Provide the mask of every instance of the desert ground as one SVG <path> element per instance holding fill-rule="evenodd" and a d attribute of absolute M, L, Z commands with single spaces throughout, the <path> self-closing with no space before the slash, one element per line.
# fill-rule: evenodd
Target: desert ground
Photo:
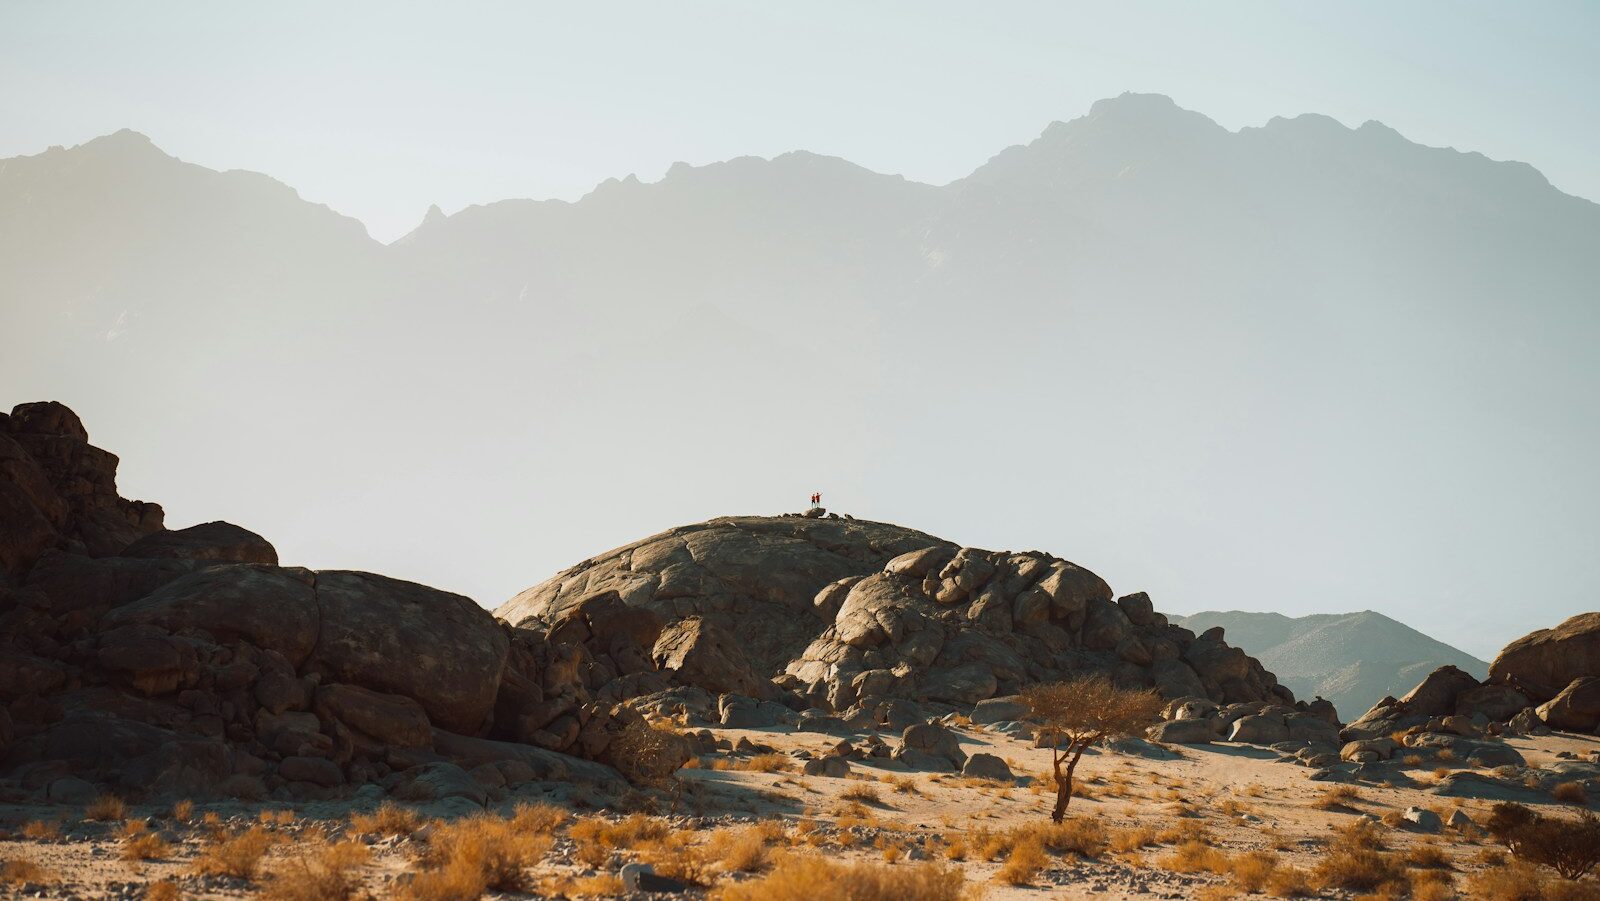
<path fill-rule="evenodd" d="M 715 738 L 755 746 L 700 755 L 666 787 L 617 793 L 585 785 L 529 782 L 513 791 L 484 786 L 485 808 L 462 796 L 412 806 L 385 799 L 375 785 L 349 800 L 299 804 L 121 803 L 106 797 L 86 806 L 8 806 L 3 812 L 6 896 L 62 898 L 289 898 L 647 897 L 653 894 L 734 898 L 1105 898 L 1352 897 L 1485 898 L 1594 897 L 1596 876 L 1573 883 L 1513 861 L 1475 825 L 1448 825 L 1457 809 L 1481 825 L 1494 801 L 1440 796 L 1428 790 L 1447 769 L 1437 761 L 1399 766 L 1392 784 L 1345 785 L 1309 780 L 1310 769 L 1281 761 L 1271 749 L 1227 742 L 1171 747 L 1136 741 L 1091 750 L 1079 768 L 1078 789 L 1063 827 L 1050 826 L 1049 752 L 1024 739 L 960 723 L 952 725 L 966 754 L 990 753 L 1006 761 L 1016 777 L 1010 782 L 911 770 L 885 758 L 852 759 L 846 777 L 801 774 L 805 756 L 824 757 L 841 738 L 784 727 L 757 730 L 713 729 Z M 1533 766 L 1600 753 L 1600 738 L 1559 734 L 1509 740 Z M 1412 807 L 1431 809 L 1447 824 L 1433 832 L 1398 817 Z M 868 867 L 843 874 L 850 889 L 829 889 L 827 869 L 851 863 Z M 1577 814 L 1579 803 L 1540 805 L 1546 813 Z M 650 864 L 641 884 L 626 865 Z"/>

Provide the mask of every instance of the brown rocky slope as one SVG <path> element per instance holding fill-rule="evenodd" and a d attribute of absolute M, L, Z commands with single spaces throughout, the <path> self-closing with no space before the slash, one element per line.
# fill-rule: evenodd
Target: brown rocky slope
<path fill-rule="evenodd" d="M 117 457 L 91 445 L 79 418 L 59 403 L 34 403 L 0 418 L 0 800 L 77 800 L 107 788 L 124 794 L 304 798 L 337 796 L 367 782 L 407 796 L 484 796 L 485 788 L 535 778 L 609 780 L 616 774 L 572 755 L 604 761 L 611 739 L 638 716 L 594 699 L 577 680 L 576 651 L 552 644 L 545 635 L 507 626 L 466 597 L 374 574 L 280 566 L 273 547 L 261 536 L 224 522 L 166 531 L 160 506 L 119 498 L 115 484 Z M 529 712 L 540 725 L 563 718 L 574 727 L 556 732 L 529 728 Z"/>
<path fill-rule="evenodd" d="M 672 529 L 585 561 L 509 599 L 495 614 L 516 625 L 554 627 L 582 619 L 587 605 L 646 613 L 661 629 L 649 655 L 674 682 L 843 712 L 898 700 L 959 706 L 1013 693 L 1023 685 L 1088 671 L 1108 672 L 1125 685 L 1157 688 L 1171 698 L 1202 696 L 1221 703 L 1273 701 L 1292 705 L 1294 697 L 1253 659 L 1225 643 L 1220 628 L 1200 636 L 1167 622 L 1142 592 L 1117 599 L 1104 580 L 1084 568 L 1040 552 L 995 552 L 966 548 L 900 526 L 829 516 L 729 517 Z M 605 626 L 585 626 L 596 667 L 623 673 L 629 664 L 607 659 Z"/>

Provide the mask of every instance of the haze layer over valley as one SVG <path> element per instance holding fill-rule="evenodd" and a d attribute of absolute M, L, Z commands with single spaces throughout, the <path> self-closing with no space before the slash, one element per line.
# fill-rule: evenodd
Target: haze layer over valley
<path fill-rule="evenodd" d="M 1124 94 L 943 186 L 919 184 L 804 152 L 671 170 L 659 183 L 610 180 L 579 202 L 513 200 L 430 217 L 391 246 L 266 176 L 185 165 L 131 131 L 0 163 L 0 329 L 16 337 L 0 361 L 9 402 L 54 396 L 73 406 L 123 456 L 126 493 L 161 498 L 173 525 L 222 516 L 275 536 L 286 563 L 354 565 L 464 592 L 490 607 L 575 559 L 665 526 L 723 514 L 794 509 L 813 490 L 842 512 L 907 523 L 980 547 L 1060 549 L 1168 610 L 1269 609 L 1292 614 L 1372 605 L 1481 657 L 1537 624 L 1592 607 L 1599 480 L 1588 460 L 1600 430 L 1588 396 L 1600 323 L 1600 207 L 1554 190 L 1533 167 L 1413 144 L 1376 122 L 1353 129 L 1312 114 L 1231 132 L 1161 96 Z"/>

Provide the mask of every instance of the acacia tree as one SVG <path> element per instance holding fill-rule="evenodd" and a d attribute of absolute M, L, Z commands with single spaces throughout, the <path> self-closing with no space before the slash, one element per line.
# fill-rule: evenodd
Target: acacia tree
<path fill-rule="evenodd" d="M 1073 792 L 1073 774 L 1085 750 L 1102 739 L 1138 733 L 1156 719 L 1164 702 L 1155 690 L 1134 690 L 1117 687 L 1109 678 L 1099 674 L 1080 677 L 1062 682 L 1031 685 L 1020 692 L 1019 699 L 1028 711 L 1027 718 L 1039 726 L 1041 738 L 1051 749 L 1057 796 L 1051 819 L 1058 824 L 1063 820 Z"/>

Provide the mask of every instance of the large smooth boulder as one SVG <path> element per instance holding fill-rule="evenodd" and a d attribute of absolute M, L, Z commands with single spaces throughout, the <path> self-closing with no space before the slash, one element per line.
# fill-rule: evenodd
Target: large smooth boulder
<path fill-rule="evenodd" d="M 1229 736 L 1229 740 L 1244 743 L 1266 745 L 1286 740 L 1290 737 L 1289 729 L 1282 715 L 1250 715 L 1242 717 L 1235 721 Z"/>
<path fill-rule="evenodd" d="M 1027 715 L 1030 709 L 1016 696 L 981 699 L 974 707 L 969 717 L 972 724 L 981 725 L 997 722 L 1023 720 Z"/>
<path fill-rule="evenodd" d="M 973 778 L 977 778 L 1008 782 L 1013 780 L 1014 776 L 1008 764 L 1001 758 L 992 754 L 979 752 L 974 754 L 967 758 L 962 768 L 962 775 Z"/>
<path fill-rule="evenodd" d="M 178 530 L 154 532 L 137 540 L 122 550 L 121 556 L 136 558 L 177 559 L 278 565 L 278 557 L 274 547 L 260 535 L 236 525 L 221 521 L 213 521 Z"/>
<path fill-rule="evenodd" d="M 389 746 L 408 747 L 424 747 L 432 743 L 432 730 L 426 714 L 419 703 L 408 697 L 377 692 L 357 686 L 337 684 L 322 685 L 316 692 L 314 708 L 320 719 L 337 721 L 368 740 L 364 743 L 374 750 Z"/>
<path fill-rule="evenodd" d="M 739 641 L 732 635 L 706 618 L 692 616 L 678 621 L 663 629 L 650 654 L 659 668 L 680 683 L 699 687 L 711 692 L 745 695 L 759 699 L 773 697 L 775 688 L 769 680 L 758 676 L 752 669 Z"/>
<path fill-rule="evenodd" d="M 1491 683 L 1463 691 L 1456 697 L 1455 714 L 1469 717 L 1480 715 L 1492 722 L 1505 722 L 1530 705 L 1530 698 L 1511 686 Z"/>
<path fill-rule="evenodd" d="M 894 752 L 893 757 L 917 768 L 947 769 L 958 772 L 964 765 L 968 756 L 961 748 L 956 734 L 944 726 L 934 723 L 923 723 L 910 726 L 904 730 L 900 747 Z"/>
<path fill-rule="evenodd" d="M 1588 676 L 1575 679 L 1553 698 L 1537 708 L 1538 716 L 1551 728 L 1574 732 L 1592 733 L 1600 729 L 1600 676 Z"/>
<path fill-rule="evenodd" d="M 1458 696 L 1464 692 L 1478 688 L 1480 684 L 1476 678 L 1455 666 L 1447 665 L 1433 671 L 1400 700 L 1408 713 L 1430 717 L 1450 714 L 1455 711 Z"/>
<path fill-rule="evenodd" d="M 145 597 L 111 610 L 101 621 L 108 628 L 139 624 L 157 626 L 171 632 L 200 628 L 222 642 L 243 641 L 281 653 L 293 667 L 303 664 L 317 645 L 324 618 L 318 598 L 321 578 L 308 570 L 252 565 L 229 565 L 204 568 L 167 583 Z M 399 656 L 390 665 L 399 668 L 407 661 Z"/>
<path fill-rule="evenodd" d="M 1552 698 L 1577 677 L 1600 675 L 1600 611 L 1573 616 L 1554 628 L 1535 631 L 1508 644 L 1492 662 L 1489 672 L 1489 681 L 1513 686 L 1527 695 L 1534 702 L 1541 703 Z"/>
<path fill-rule="evenodd" d="M 1164 721 L 1149 728 L 1147 735 L 1152 740 L 1166 743 L 1187 744 L 1209 744 L 1219 737 L 1212 721 L 1208 719 L 1197 718 Z"/>
<path fill-rule="evenodd" d="M 492 712 L 509 646 L 507 634 L 488 612 L 468 598 L 413 583 L 367 573 L 323 570 L 316 575 L 316 596 L 321 608 L 320 639 L 305 666 L 332 682 L 342 682 L 414 699 L 426 712 L 432 724 L 451 731 L 469 734 L 479 731 Z"/>

